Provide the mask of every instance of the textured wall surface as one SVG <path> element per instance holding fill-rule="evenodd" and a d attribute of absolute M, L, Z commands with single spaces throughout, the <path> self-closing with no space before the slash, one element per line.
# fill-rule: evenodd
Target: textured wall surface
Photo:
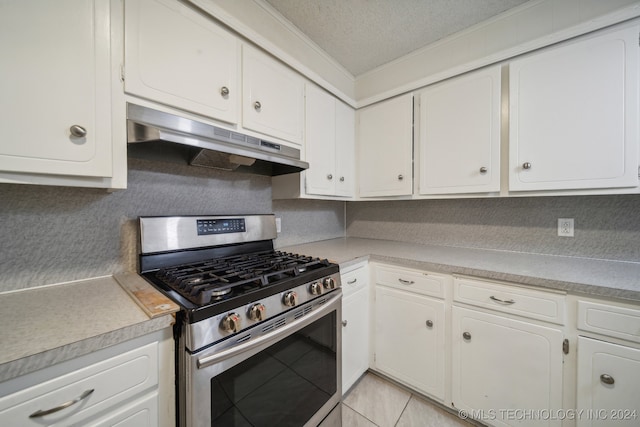
<path fill-rule="evenodd" d="M 279 202 L 277 207 L 272 207 L 270 177 L 222 172 L 170 163 L 129 159 L 128 189 L 109 194 L 105 190 L 63 187 L 0 184 L 0 292 L 94 277 L 125 271 L 136 271 L 139 251 L 137 217 L 155 215 L 242 214 L 271 213 L 276 208 L 283 216 L 283 230 L 275 244 L 279 245 L 321 240 L 344 235 L 344 203 L 291 201 Z"/>
<path fill-rule="evenodd" d="M 640 261 L 640 195 L 624 195 L 619 196 L 542 197 L 483 199 L 437 200 L 347 203 L 347 236 L 366 237 L 398 241 L 558 255 L 632 261 Z M 575 218 L 575 238 L 557 236 L 557 218 Z"/>

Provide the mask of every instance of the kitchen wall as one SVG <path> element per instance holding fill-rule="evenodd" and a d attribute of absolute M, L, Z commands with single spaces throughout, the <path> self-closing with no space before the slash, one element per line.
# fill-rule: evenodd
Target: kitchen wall
<path fill-rule="evenodd" d="M 363 202 L 347 203 L 347 235 L 351 237 L 366 237 L 418 243 L 478 248 L 640 262 L 640 195 L 614 196 L 537 197 L 517 198 Z M 557 237 L 557 218 L 575 218 L 575 238 Z"/>
<path fill-rule="evenodd" d="M 149 215 L 230 214 L 275 213 L 282 218 L 282 232 L 276 240 L 276 247 L 343 236 L 345 231 L 344 202 L 320 201 L 280 201 L 271 203 L 271 177 L 223 172 L 171 163 L 149 161 L 129 158 L 128 189 L 110 193 L 97 189 L 0 184 L 0 292 L 137 270 L 138 244 L 137 217 Z"/>

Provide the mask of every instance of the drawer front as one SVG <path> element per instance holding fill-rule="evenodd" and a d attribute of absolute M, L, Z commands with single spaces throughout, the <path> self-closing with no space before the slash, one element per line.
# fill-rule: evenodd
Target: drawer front
<path fill-rule="evenodd" d="M 344 296 L 350 295 L 367 286 L 368 282 L 368 267 L 361 267 L 354 270 L 345 273 L 341 275 L 341 284 Z"/>
<path fill-rule="evenodd" d="M 578 303 L 578 329 L 636 342 L 640 342 L 640 308 L 632 308 L 580 300 Z"/>
<path fill-rule="evenodd" d="M 561 325 L 565 324 L 566 306 L 564 294 L 523 288 L 513 285 L 484 281 L 463 277 L 454 277 L 454 301 L 459 302 L 534 319 L 541 320 Z"/>
<path fill-rule="evenodd" d="M 106 409 L 116 406 L 145 390 L 156 386 L 158 382 L 158 343 L 152 343 L 147 345 L 56 378 L 12 394 L 0 399 L 0 418 L 5 425 L 35 426 L 49 425 L 54 426 L 77 423 Z M 46 411 L 75 400 L 78 401 L 64 409 L 50 414 L 32 418 L 29 416 L 39 411 Z"/>
<path fill-rule="evenodd" d="M 387 286 L 411 292 L 414 292 L 436 297 L 443 298 L 445 294 L 445 290 L 451 279 L 447 276 L 434 273 L 425 272 L 395 267 L 380 266 L 376 266 L 375 274 L 376 284 Z"/>

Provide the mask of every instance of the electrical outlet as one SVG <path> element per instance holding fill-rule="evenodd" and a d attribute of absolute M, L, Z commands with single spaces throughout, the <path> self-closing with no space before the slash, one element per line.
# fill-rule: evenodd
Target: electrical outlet
<path fill-rule="evenodd" d="M 275 218 L 276 230 L 277 233 L 280 233 L 281 231 L 281 218 L 277 218 L 279 217 Z"/>
<path fill-rule="evenodd" d="M 574 218 L 558 218 L 558 236 L 567 237 L 574 237 Z"/>

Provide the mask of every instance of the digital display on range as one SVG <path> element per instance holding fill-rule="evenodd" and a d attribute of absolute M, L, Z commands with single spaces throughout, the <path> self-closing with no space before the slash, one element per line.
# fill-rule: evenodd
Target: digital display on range
<path fill-rule="evenodd" d="M 231 218 L 227 219 L 197 219 L 197 235 L 204 235 L 246 232 L 245 224 L 245 220 L 242 218 Z"/>

